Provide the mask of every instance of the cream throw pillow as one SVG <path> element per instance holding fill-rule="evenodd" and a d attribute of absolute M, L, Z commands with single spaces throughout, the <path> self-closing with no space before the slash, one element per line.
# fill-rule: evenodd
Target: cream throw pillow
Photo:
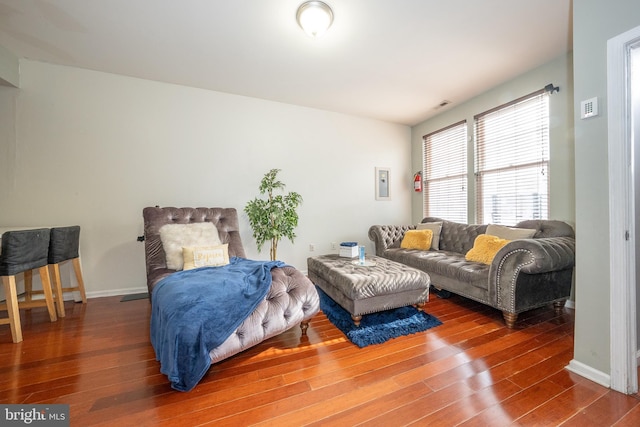
<path fill-rule="evenodd" d="M 510 227 L 499 225 L 489 224 L 486 230 L 486 234 L 498 237 L 503 239 L 510 240 L 533 238 L 537 230 L 535 229 L 529 229 Z"/>
<path fill-rule="evenodd" d="M 166 224 L 159 229 L 160 236 L 166 256 L 167 268 L 175 270 L 183 270 L 183 247 L 215 246 L 221 244 L 217 229 L 213 223 L 209 222 L 201 222 L 203 223 L 179 224 Z"/>
<path fill-rule="evenodd" d="M 184 270 L 188 270 L 201 267 L 210 266 L 221 266 L 229 264 L 228 244 L 223 244 L 223 245 L 200 247 L 183 247 Z"/>
<path fill-rule="evenodd" d="M 439 250 L 439 243 L 442 226 L 443 222 L 435 222 L 421 223 L 416 226 L 416 230 L 428 229 L 432 230 L 433 234 L 431 245 L 431 249 L 435 250 Z"/>

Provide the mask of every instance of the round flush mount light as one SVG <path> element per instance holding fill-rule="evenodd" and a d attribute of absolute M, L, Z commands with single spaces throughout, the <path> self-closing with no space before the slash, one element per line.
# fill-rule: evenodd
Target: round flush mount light
<path fill-rule="evenodd" d="M 324 34 L 331 25 L 333 21 L 333 13 L 331 8 L 325 3 L 321 1 L 308 1 L 301 4 L 297 10 L 296 19 L 300 27 L 310 36 L 315 38 Z"/>

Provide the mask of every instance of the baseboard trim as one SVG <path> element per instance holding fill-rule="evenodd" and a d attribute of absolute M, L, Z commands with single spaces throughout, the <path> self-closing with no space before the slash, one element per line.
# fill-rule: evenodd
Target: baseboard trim
<path fill-rule="evenodd" d="M 565 307 L 571 309 L 575 309 L 575 301 L 570 300 L 566 300 Z"/>
<path fill-rule="evenodd" d="M 86 292 L 87 299 L 105 297 L 118 296 L 122 296 L 132 294 L 144 293 L 148 292 L 148 288 L 144 285 L 143 287 L 129 288 L 109 290 L 105 291 L 100 291 Z M 75 291 L 71 292 L 65 292 L 63 295 L 63 301 L 73 301 L 77 302 L 81 301 L 81 299 L 79 291 Z M 44 295 L 38 294 L 33 296 L 34 300 L 44 299 Z M 20 297 L 24 296 L 24 292 L 18 295 Z"/>
<path fill-rule="evenodd" d="M 148 288 L 145 286 L 141 287 L 132 288 L 112 289 L 103 291 L 99 291 L 87 292 L 87 298 L 99 298 L 103 297 L 120 296 L 148 292 Z"/>
<path fill-rule="evenodd" d="M 610 389 L 611 381 L 610 375 L 595 369 L 581 362 L 577 361 L 574 358 L 565 369 L 584 377 L 601 385 Z"/>

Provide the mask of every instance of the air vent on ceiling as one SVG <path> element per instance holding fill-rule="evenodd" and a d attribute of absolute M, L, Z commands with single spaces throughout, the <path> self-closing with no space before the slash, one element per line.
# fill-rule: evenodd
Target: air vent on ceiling
<path fill-rule="evenodd" d="M 444 107 L 450 104 L 452 102 L 448 100 L 444 100 L 440 102 L 434 109 L 436 109 L 436 110 Z"/>

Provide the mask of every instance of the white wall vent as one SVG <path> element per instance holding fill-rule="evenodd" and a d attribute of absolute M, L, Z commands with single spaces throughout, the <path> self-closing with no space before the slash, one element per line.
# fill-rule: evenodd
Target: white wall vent
<path fill-rule="evenodd" d="M 584 119 L 596 116 L 598 115 L 598 99 L 599 98 L 595 97 L 581 102 L 581 106 L 580 110 L 581 114 L 581 119 Z"/>

